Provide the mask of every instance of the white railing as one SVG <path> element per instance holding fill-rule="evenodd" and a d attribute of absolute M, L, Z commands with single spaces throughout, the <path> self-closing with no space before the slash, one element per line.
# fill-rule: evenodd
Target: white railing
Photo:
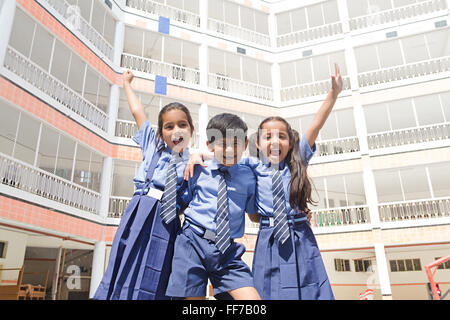
<path fill-rule="evenodd" d="M 317 141 L 316 146 L 317 144 L 317 155 L 320 156 L 336 155 L 339 154 L 356 152 L 360 151 L 360 149 L 358 137 L 350 137 L 334 139 Z"/>
<path fill-rule="evenodd" d="M 43 69 L 29 60 L 20 53 L 11 47 L 8 46 L 4 62 L 4 65 L 7 69 L 52 98 L 79 115 L 97 127 L 105 131 L 107 130 L 108 119 L 108 115 L 80 95 Z"/>
<path fill-rule="evenodd" d="M 334 208 L 315 210 L 311 210 L 312 215 L 311 222 L 311 226 L 319 228 L 320 227 L 338 226 L 349 225 L 366 224 L 370 223 L 370 217 L 369 210 L 368 206 L 364 205 L 365 206 L 354 206 Z"/>
<path fill-rule="evenodd" d="M 441 198 L 437 199 L 430 199 L 406 201 L 378 204 L 380 220 L 383 222 L 409 220 L 426 219 L 444 217 L 450 217 L 450 198 Z"/>
<path fill-rule="evenodd" d="M 63 22 L 65 26 L 69 28 L 72 32 L 77 30 L 96 48 L 102 53 L 111 61 L 113 60 L 113 54 L 114 54 L 112 45 L 108 43 L 102 35 L 92 26 L 76 11 L 77 7 L 70 4 L 64 0 L 38 0 L 38 2 L 51 7 L 59 14 L 59 19 Z"/>
<path fill-rule="evenodd" d="M 0 183 L 34 194 L 38 195 L 51 200 L 76 208 L 96 214 L 99 214 L 100 194 L 45 171 L 8 156 L 0 153 Z"/>
<path fill-rule="evenodd" d="M 224 76 L 210 73 L 208 79 L 208 84 L 210 88 L 212 88 L 239 94 L 253 97 L 265 100 L 273 100 L 273 89 L 270 87 L 260 85 L 253 83 L 234 79 Z"/>
<path fill-rule="evenodd" d="M 401 80 L 407 79 L 450 71 L 450 56 L 446 56 L 430 60 L 402 65 L 384 69 L 361 73 L 358 74 L 359 85 L 363 87 Z"/>
<path fill-rule="evenodd" d="M 182 81 L 195 84 L 199 84 L 200 79 L 200 75 L 199 70 L 173 64 L 163 62 L 126 53 L 122 54 L 122 60 L 121 67 L 127 68 L 138 71 L 156 75 L 164 76 L 171 79 Z"/>
<path fill-rule="evenodd" d="M 119 120 L 117 120 L 116 123 L 115 132 L 115 136 L 128 138 L 132 138 L 136 132 L 137 130 L 137 125 L 135 121 Z"/>
<path fill-rule="evenodd" d="M 194 13 L 177 8 L 162 4 L 157 2 L 146 0 L 126 0 L 126 6 L 137 10 L 142 11 L 159 16 L 162 16 L 171 19 L 198 27 L 200 27 L 200 16 Z"/>
<path fill-rule="evenodd" d="M 309 41 L 332 36 L 343 33 L 342 25 L 341 21 L 329 24 L 320 26 L 309 29 L 297 31 L 290 33 L 277 36 L 277 46 L 279 47 L 291 45 L 298 43 Z"/>
<path fill-rule="evenodd" d="M 369 149 L 376 149 L 411 144 L 421 143 L 440 140 L 450 139 L 450 123 L 442 123 L 440 124 L 436 124 L 411 128 L 394 130 L 390 131 L 376 133 L 368 135 L 368 141 Z"/>
<path fill-rule="evenodd" d="M 331 80 L 325 80 L 321 81 L 317 81 L 309 83 L 283 88 L 280 91 L 282 101 L 294 100 L 306 97 L 309 97 L 328 93 L 331 88 Z M 351 89 L 350 81 L 350 77 L 344 75 L 343 80 L 343 90 L 347 90 Z"/>
<path fill-rule="evenodd" d="M 111 196 L 110 198 L 108 214 L 108 217 L 117 218 L 122 218 L 123 213 L 125 209 L 128 205 L 131 200 L 131 198 L 127 197 L 123 197 Z"/>
<path fill-rule="evenodd" d="M 351 31 L 355 30 L 369 27 L 393 22 L 414 17 L 421 15 L 429 14 L 435 12 L 442 11 L 447 9 L 446 0 L 433 0 L 429 1 L 425 1 L 423 2 L 401 7 L 373 13 L 366 15 L 358 17 L 353 18 L 349 20 Z"/>
<path fill-rule="evenodd" d="M 238 26 L 221 21 L 210 18 L 208 18 L 208 29 L 215 32 L 231 36 L 242 40 L 251 42 L 265 46 L 270 46 L 270 36 L 266 34 L 261 33 Z"/>

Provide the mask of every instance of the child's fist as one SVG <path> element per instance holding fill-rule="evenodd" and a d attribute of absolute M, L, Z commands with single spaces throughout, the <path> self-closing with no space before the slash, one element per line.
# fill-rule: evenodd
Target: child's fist
<path fill-rule="evenodd" d="M 132 83 L 134 77 L 133 73 L 129 70 L 126 70 L 123 74 L 123 80 L 124 84 L 131 84 L 131 81 Z"/>

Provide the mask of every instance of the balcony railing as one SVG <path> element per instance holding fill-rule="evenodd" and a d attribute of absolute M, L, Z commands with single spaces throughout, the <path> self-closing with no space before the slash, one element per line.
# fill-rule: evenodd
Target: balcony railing
<path fill-rule="evenodd" d="M 450 139 L 450 123 L 443 123 L 441 124 L 436 124 L 405 129 L 401 129 L 371 134 L 368 135 L 368 140 L 369 150 L 377 149 L 397 146 L 427 142 Z"/>
<path fill-rule="evenodd" d="M 378 12 L 376 12 L 363 16 L 353 18 L 349 20 L 351 30 L 354 30 L 366 28 L 373 26 L 385 24 L 426 14 L 430 14 L 434 12 L 443 11 L 447 9 L 446 0 L 432 0 L 430 1 L 426 1 L 410 5 Z"/>
<path fill-rule="evenodd" d="M 208 18 L 208 29 L 215 32 L 227 35 L 246 41 L 254 43 L 265 46 L 270 46 L 270 36 L 266 34 L 261 33 L 238 26 L 221 21 L 210 18 Z"/>
<path fill-rule="evenodd" d="M 234 79 L 224 76 L 210 73 L 208 79 L 208 83 L 210 88 L 218 89 L 223 91 L 227 91 L 233 93 L 249 96 L 265 100 L 273 100 L 273 91 L 272 87 L 260 85 L 249 82 Z"/>
<path fill-rule="evenodd" d="M 282 88 L 280 92 L 282 101 L 286 101 L 299 99 L 307 97 L 315 96 L 328 93 L 331 88 L 331 80 L 324 80 L 322 81 L 317 81 L 309 83 Z M 347 90 L 351 89 L 350 81 L 350 77 L 344 75 L 343 80 L 343 90 Z"/>
<path fill-rule="evenodd" d="M 131 198 L 127 197 L 121 197 L 111 196 L 110 198 L 108 214 L 108 217 L 115 218 L 121 218 L 125 209 L 131 200 Z"/>
<path fill-rule="evenodd" d="M 51 200 L 76 208 L 96 214 L 99 214 L 100 194 L 45 171 L 8 156 L 0 153 L 0 183 L 34 194 L 38 195 Z"/>
<path fill-rule="evenodd" d="M 360 151 L 359 141 L 357 137 L 348 137 L 344 138 L 334 139 L 318 141 L 317 144 L 317 155 L 320 156 L 336 155 L 339 154 L 356 152 Z"/>
<path fill-rule="evenodd" d="M 156 15 L 165 17 L 184 23 L 198 27 L 200 27 L 200 16 L 194 13 L 177 8 L 162 4 L 157 2 L 146 0 L 126 0 L 126 6 L 141 11 Z"/>
<path fill-rule="evenodd" d="M 37 1 L 46 6 L 49 6 L 55 10 L 59 16 L 58 18 L 63 22 L 66 27 L 71 27 L 69 31 L 78 31 L 96 48 L 102 53 L 111 61 L 113 60 L 113 48 L 96 29 L 92 26 L 76 11 L 72 8 L 77 8 L 64 0 L 39 0 Z"/>
<path fill-rule="evenodd" d="M 294 32 L 282 35 L 277 36 L 277 46 L 280 47 L 291 45 L 298 43 L 305 42 L 318 39 L 332 36 L 343 33 L 342 25 L 341 21 L 329 24 L 320 26 L 309 29 Z"/>
<path fill-rule="evenodd" d="M 340 226 L 349 225 L 366 224 L 370 223 L 370 216 L 368 206 L 352 206 L 350 207 L 345 207 L 325 209 L 315 210 L 311 210 L 312 215 L 311 222 L 311 227 L 321 227 Z"/>
<path fill-rule="evenodd" d="M 128 68 L 137 71 L 143 72 L 156 75 L 164 76 L 171 79 L 182 81 L 195 84 L 199 84 L 200 79 L 200 75 L 199 70 L 194 69 L 178 65 L 163 62 L 129 54 L 125 52 L 122 56 L 122 60 L 121 67 Z"/>
<path fill-rule="evenodd" d="M 431 60 L 407 64 L 384 69 L 361 73 L 358 76 L 359 85 L 363 87 L 381 84 L 395 81 L 408 79 L 450 71 L 450 56 L 446 56 Z"/>
<path fill-rule="evenodd" d="M 116 121 L 115 136 L 120 137 L 128 138 L 132 138 L 137 131 L 138 130 L 137 125 L 135 121 L 121 120 L 120 119 Z M 157 129 L 157 125 L 152 125 L 152 126 L 156 133 Z"/>
<path fill-rule="evenodd" d="M 46 71 L 25 57 L 20 53 L 11 47 L 8 47 L 7 50 L 4 65 L 7 69 L 52 98 L 79 115 L 97 127 L 105 131 L 107 131 L 108 115 L 84 98 L 79 94 L 51 75 Z"/>
<path fill-rule="evenodd" d="M 441 198 L 437 199 L 429 199 L 397 202 L 378 204 L 380 219 L 380 221 L 384 222 L 409 220 L 426 219 L 444 217 L 450 217 L 450 198 Z"/>

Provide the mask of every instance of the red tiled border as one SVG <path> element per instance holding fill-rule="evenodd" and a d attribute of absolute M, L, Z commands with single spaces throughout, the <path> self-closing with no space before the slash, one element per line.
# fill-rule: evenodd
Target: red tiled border
<path fill-rule="evenodd" d="M 69 235 L 81 237 L 94 240 L 93 242 L 103 240 L 107 242 L 112 242 L 114 236 L 117 229 L 115 226 L 105 226 L 92 222 L 57 212 L 21 201 L 2 196 L 0 196 L 0 217 L 13 221 L 19 222 L 46 229 L 50 231 L 56 231 L 65 233 Z"/>

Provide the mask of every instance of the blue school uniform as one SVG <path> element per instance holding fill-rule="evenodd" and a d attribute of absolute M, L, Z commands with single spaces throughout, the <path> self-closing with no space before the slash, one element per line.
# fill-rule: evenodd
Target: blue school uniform
<path fill-rule="evenodd" d="M 254 157 L 243 159 L 244 163 L 253 169 L 257 179 L 256 196 L 256 206 L 261 218 L 261 222 L 254 254 L 252 272 L 253 270 L 255 286 L 262 299 L 281 300 L 300 300 L 334 299 L 334 297 L 315 237 L 310 227 L 306 221 L 306 215 L 291 208 L 289 201 L 290 170 L 284 159 L 279 166 L 282 179 L 286 212 L 288 219 L 290 237 L 282 245 L 274 236 L 273 217 L 274 213 L 273 204 L 272 177 L 272 169 L 268 160 L 261 161 Z M 316 149 L 315 145 L 311 149 L 303 133 L 299 148 L 303 161 L 308 164 Z"/>
<path fill-rule="evenodd" d="M 139 300 L 168 299 L 165 293 L 170 272 L 173 253 L 173 246 L 176 235 L 180 228 L 180 219 L 175 219 L 168 224 L 163 223 L 160 216 L 161 201 L 148 195 L 149 189 L 152 188 L 164 191 L 167 172 L 171 156 L 171 151 L 162 141 L 156 145 L 156 135 L 149 121 L 145 122 L 132 138 L 141 147 L 143 154 L 143 160 L 134 179 L 136 190 L 122 217 L 114 238 L 107 268 L 93 299 L 106 300 Z M 177 179 L 177 188 L 182 184 L 185 165 L 189 157 L 188 151 L 185 151 L 176 163 Z"/>
<path fill-rule="evenodd" d="M 170 296 L 185 297 L 204 296 L 206 292 L 207 280 L 210 279 L 213 286 L 213 294 L 218 295 L 239 288 L 253 286 L 253 279 L 250 269 L 241 258 L 245 250 L 244 246 L 231 240 L 230 246 L 222 254 L 217 248 L 215 244 L 217 203 L 220 175 L 219 168 L 225 167 L 214 160 L 204 162 L 208 167 L 196 166 L 194 170 L 194 175 L 189 181 L 188 186 L 181 199 L 190 205 L 184 210 L 185 220 L 182 230 L 176 240 L 171 274 L 166 294 Z M 228 168 L 228 174 L 224 175 L 227 188 L 229 229 L 231 239 L 243 237 L 245 226 L 244 210 L 249 213 L 255 213 L 255 187 L 256 179 L 251 169 L 243 165 L 237 164 Z"/>

